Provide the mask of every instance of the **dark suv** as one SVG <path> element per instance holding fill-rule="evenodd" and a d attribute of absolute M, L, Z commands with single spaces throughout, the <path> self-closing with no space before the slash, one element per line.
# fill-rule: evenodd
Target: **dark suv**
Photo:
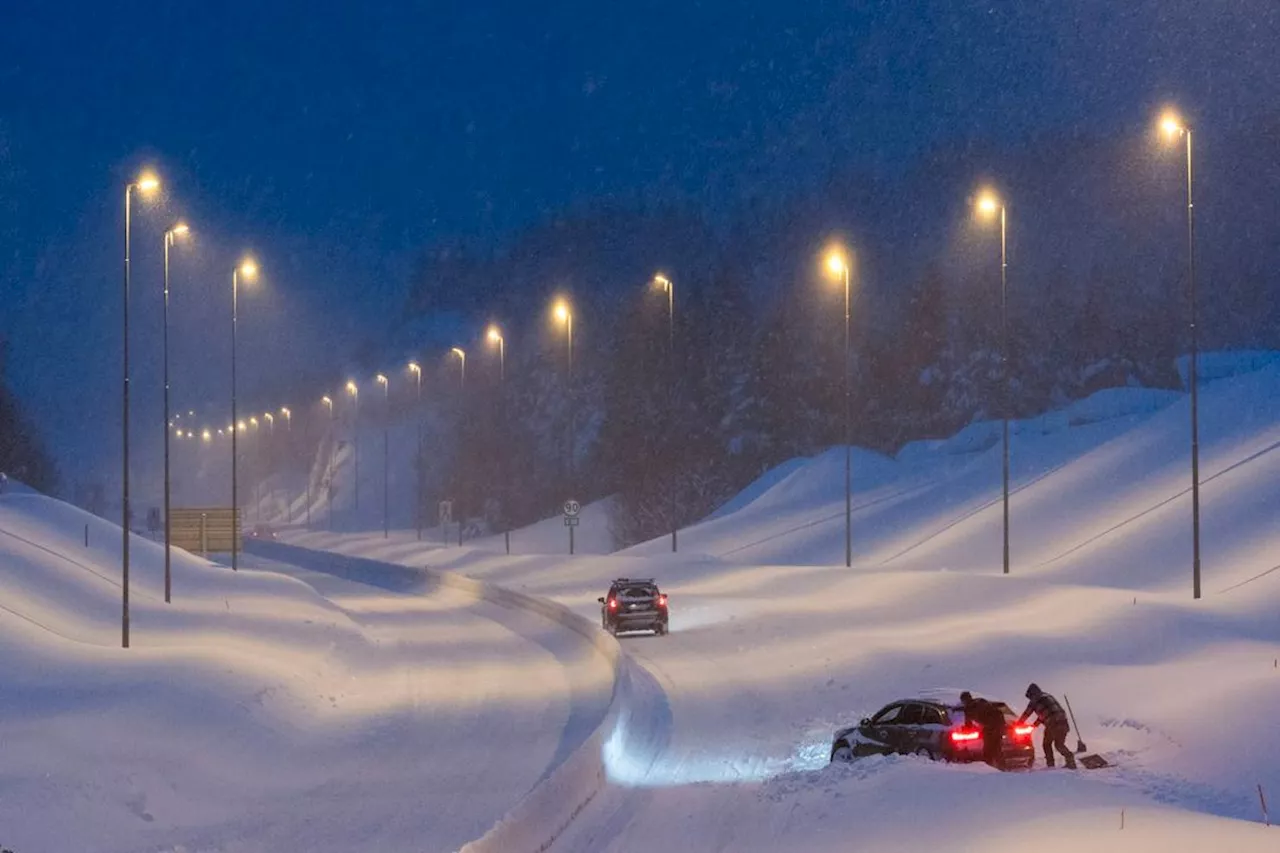
<path fill-rule="evenodd" d="M 661 592 L 652 579 L 620 578 L 612 582 L 607 596 L 598 599 L 601 605 L 601 621 L 603 629 L 613 634 L 632 631 L 652 631 L 658 635 L 668 634 L 668 611 L 667 596 Z"/>
<path fill-rule="evenodd" d="M 936 694 L 891 702 L 871 717 L 862 719 L 858 726 L 840 729 L 834 735 L 830 761 L 848 761 L 875 754 L 914 754 L 952 762 L 982 761 L 983 757 L 983 734 L 980 728 L 966 726 L 964 712 L 958 696 L 940 691 Z M 1007 721 L 1002 746 L 1002 769 L 1028 769 L 1034 762 L 1033 727 L 1030 723 L 1018 723 L 1016 714 L 1003 702 L 991 700 L 1001 711 Z"/>

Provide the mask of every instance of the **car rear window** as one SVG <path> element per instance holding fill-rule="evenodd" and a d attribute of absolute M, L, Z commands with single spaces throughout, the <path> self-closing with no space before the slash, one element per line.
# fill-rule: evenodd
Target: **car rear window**
<path fill-rule="evenodd" d="M 619 597 L 632 598 L 654 597 L 657 593 L 656 587 L 649 585 L 633 585 L 620 588 L 619 593 Z"/>

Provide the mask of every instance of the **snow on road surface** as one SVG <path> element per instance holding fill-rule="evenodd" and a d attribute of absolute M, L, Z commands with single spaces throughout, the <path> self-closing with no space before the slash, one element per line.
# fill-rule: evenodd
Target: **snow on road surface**
<path fill-rule="evenodd" d="M 909 446 L 895 458 L 855 452 L 855 567 L 843 568 L 843 450 L 832 451 L 765 482 L 735 508 L 681 533 L 682 553 L 670 555 L 665 537 L 613 556 L 503 555 L 475 548 L 419 548 L 366 536 L 291 532 L 308 546 L 431 565 L 553 598 L 594 619 L 607 582 L 618 575 L 656 577 L 671 597 L 671 636 L 627 638 L 622 644 L 652 681 L 603 751 L 611 783 L 555 844 L 554 851 L 777 851 L 918 850 L 937 843 L 964 850 L 1278 850 L 1280 829 L 1262 826 L 1257 786 L 1280 801 L 1280 736 L 1272 709 L 1280 707 L 1280 527 L 1280 368 L 1264 360 L 1256 372 L 1214 380 L 1201 395 L 1205 598 L 1191 601 L 1186 400 L 1178 394 L 1117 388 L 1061 412 L 1017 424 L 1014 442 L 1013 571 L 1000 576 L 999 450 L 989 425 L 975 425 L 955 440 Z M 1115 769 L 1000 774 L 982 766 L 946 766 L 909 756 L 827 766 L 831 734 L 895 699 L 945 685 L 1004 698 L 1016 707 L 1031 680 L 1073 703 L 1085 742 L 1117 763 Z"/>
<path fill-rule="evenodd" d="M 482 602 L 452 588 L 428 587 L 418 573 L 336 559 L 308 559 L 282 547 L 245 557 L 245 565 L 274 571 L 230 570 L 175 551 L 173 604 L 162 602 L 162 549 L 138 537 L 133 543 L 132 649 L 120 649 L 120 528 L 52 500 L 14 489 L 0 497 L 0 844 L 19 853 L 182 851 L 189 853 L 264 853 L 280 851 L 448 851 L 483 833 L 573 749 L 602 712 L 612 686 L 610 668 L 576 636 L 547 621 Z"/>

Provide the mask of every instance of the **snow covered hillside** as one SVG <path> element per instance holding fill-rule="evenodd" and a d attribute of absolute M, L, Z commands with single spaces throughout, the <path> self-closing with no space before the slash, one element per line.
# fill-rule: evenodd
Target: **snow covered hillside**
<path fill-rule="evenodd" d="M 1000 576 L 999 425 L 977 424 L 950 440 L 906 447 L 895 459 L 855 452 L 855 566 L 843 564 L 843 450 L 833 451 L 772 478 L 711 519 L 683 532 L 678 556 L 663 538 L 612 556 L 505 555 L 475 548 L 424 548 L 358 535 L 296 534 L 311 546 L 452 570 L 553 598 L 592 619 L 610 577 L 656 577 L 672 600 L 670 637 L 624 639 L 623 646 L 648 676 L 629 699 L 635 705 L 603 752 L 610 782 L 553 846 L 555 851 L 808 851 L 956 849 L 1131 850 L 1280 850 L 1280 828 L 1263 827 L 1259 791 L 1280 801 L 1280 739 L 1268 709 L 1280 706 L 1280 527 L 1280 364 L 1207 383 L 1201 398 L 1205 598 L 1191 600 L 1186 400 L 1181 395 L 1132 389 L 1109 390 L 1057 413 L 1015 425 L 1012 575 Z M 969 688 L 1017 704 L 1030 680 L 1072 701 L 1084 741 L 1117 765 L 1103 771 L 1006 774 L 907 757 L 827 767 L 831 733 L 894 700 L 936 687 Z"/>
<path fill-rule="evenodd" d="M 135 537 L 131 594 L 132 648 L 120 649 L 120 528 L 45 497 L 15 488 L 0 497 L 0 846 L 22 853 L 185 851 L 189 853 L 382 850 L 448 851 L 483 833 L 573 748 L 611 695 L 611 671 L 583 641 L 544 619 L 488 604 L 448 587 L 428 587 L 419 571 L 366 574 L 346 560 L 316 558 L 304 568 L 253 555 L 239 573 L 175 551 L 173 604 L 162 601 L 162 548 Z"/>

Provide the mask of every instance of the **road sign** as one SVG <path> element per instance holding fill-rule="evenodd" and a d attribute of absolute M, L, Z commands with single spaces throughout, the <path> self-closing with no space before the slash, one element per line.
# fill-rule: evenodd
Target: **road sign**
<path fill-rule="evenodd" d="M 453 501 L 439 501 L 439 519 L 442 526 L 451 524 L 453 520 Z"/>
<path fill-rule="evenodd" d="M 573 516 L 566 516 L 564 519 L 564 525 L 571 528 L 579 525 L 580 518 Z"/>
<path fill-rule="evenodd" d="M 576 500 L 566 500 L 563 507 L 563 513 L 566 518 L 576 518 L 580 514 L 581 508 L 580 503 Z"/>

